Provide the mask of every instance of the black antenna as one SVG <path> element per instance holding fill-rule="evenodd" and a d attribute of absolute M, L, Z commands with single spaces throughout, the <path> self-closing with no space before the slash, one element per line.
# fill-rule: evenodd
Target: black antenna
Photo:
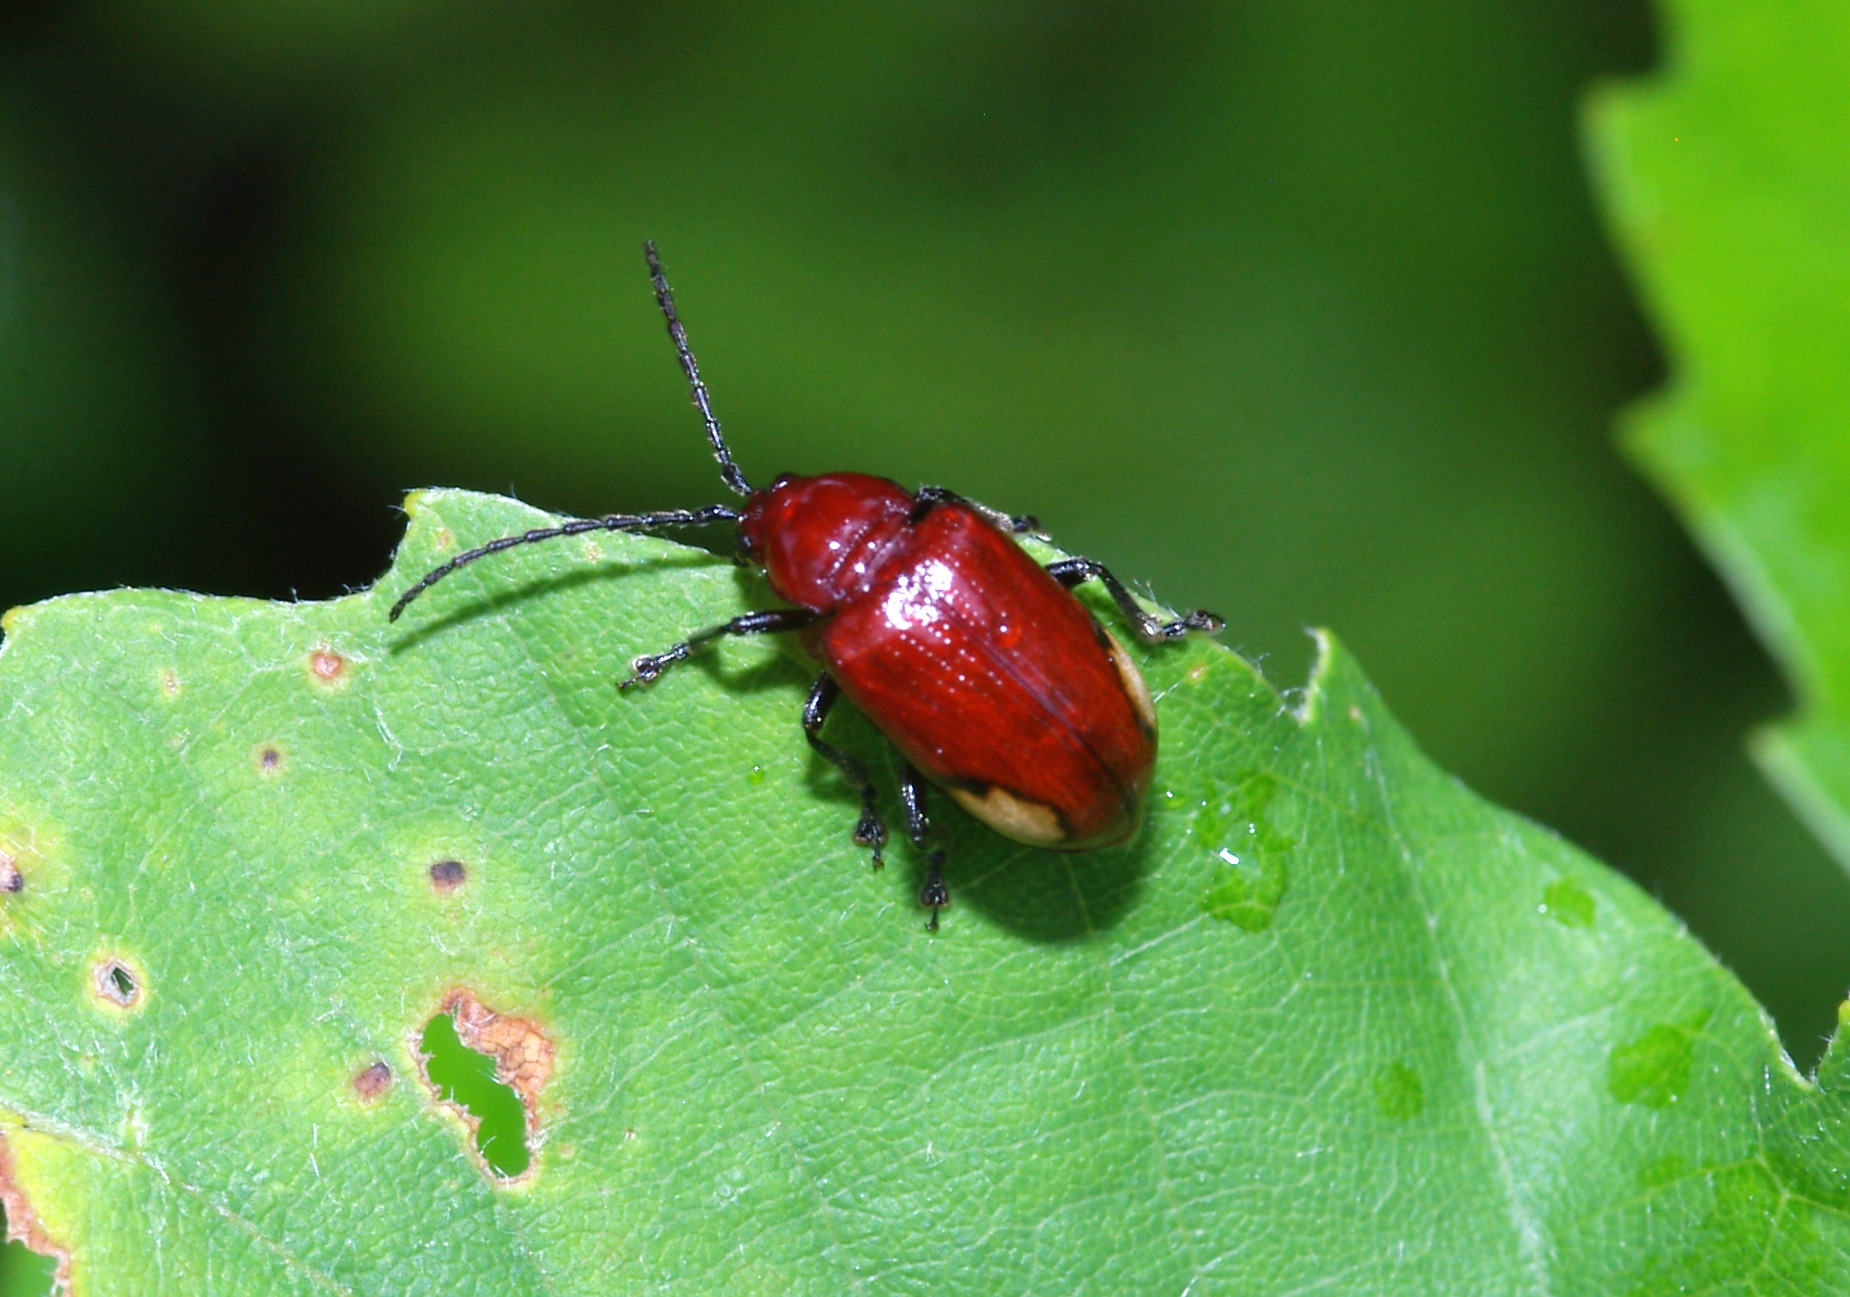
<path fill-rule="evenodd" d="M 691 510 L 670 510 L 640 514 L 614 514 L 595 519 L 574 519 L 556 526 L 533 529 L 521 534 L 501 537 L 459 554 L 433 569 L 404 592 L 390 609 L 389 620 L 396 621 L 409 605 L 426 590 L 460 568 L 488 556 L 518 546 L 597 531 L 647 533 L 738 520 L 738 511 L 719 503 Z M 653 242 L 645 240 L 644 249 L 656 295 L 682 367 L 690 383 L 692 400 L 704 419 L 709 440 L 727 486 L 740 495 L 749 497 L 753 490 L 733 461 L 711 408 L 707 390 L 700 377 Z"/>
<path fill-rule="evenodd" d="M 749 497 L 754 491 L 734 462 L 723 437 L 720 424 L 711 409 L 708 391 L 699 374 L 696 362 L 688 343 L 685 329 L 677 314 L 672 294 L 655 246 L 651 240 L 644 240 L 643 248 L 659 306 L 665 317 L 668 331 L 681 366 L 689 382 L 691 398 L 704 420 L 707 436 L 720 467 L 723 481 L 734 493 Z"/>
<path fill-rule="evenodd" d="M 505 536 L 459 554 L 430 571 L 403 593 L 391 608 L 388 619 L 395 622 L 410 603 L 431 586 L 460 568 L 488 556 L 517 546 L 598 531 L 648 533 L 682 527 L 694 527 L 722 521 L 736 521 L 739 513 L 728 506 L 717 504 L 691 510 L 671 510 L 631 515 L 614 514 L 595 519 L 574 519 L 560 525 L 530 530 L 521 534 Z"/>

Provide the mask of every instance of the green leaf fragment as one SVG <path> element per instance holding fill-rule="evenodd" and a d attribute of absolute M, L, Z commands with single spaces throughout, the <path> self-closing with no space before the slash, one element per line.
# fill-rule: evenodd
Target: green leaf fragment
<path fill-rule="evenodd" d="M 1694 1063 L 1695 1028 L 1661 1024 L 1651 1028 L 1635 1040 L 1624 1043 L 1612 1051 L 1608 1071 L 1611 1094 L 1622 1103 L 1639 1103 L 1658 1108 L 1666 1107 L 1682 1099 L 1689 1086 Z"/>
<path fill-rule="evenodd" d="M 1372 1080 L 1377 1105 L 1382 1116 L 1394 1121 L 1408 1121 L 1420 1115 L 1425 1109 L 1424 1085 L 1418 1072 L 1406 1063 L 1396 1062 L 1386 1065 L 1376 1071 Z"/>
<path fill-rule="evenodd" d="M 1543 893 L 1542 911 L 1556 922 L 1568 927 L 1591 928 L 1596 920 L 1596 906 L 1591 893 L 1577 883 L 1567 879 L 1559 879 L 1549 884 Z"/>
<path fill-rule="evenodd" d="M 0 842 L 24 885 L 0 896 L 0 1130 L 15 1191 L 86 1294 L 809 1292 L 1629 1292 L 1687 1280 L 1743 1291 L 1843 1290 L 1850 1186 L 1840 1051 L 1828 1052 L 1815 1086 L 1794 1074 L 1750 997 L 1657 904 L 1553 835 L 1486 805 L 1425 761 L 1335 643 L 1294 709 L 1233 654 L 1201 640 L 1137 651 L 1158 702 L 1164 742 L 1148 826 L 1131 848 L 1067 856 L 1016 847 L 945 806 L 935 808 L 955 902 L 934 938 L 915 902 L 924 863 L 902 844 L 878 873 L 850 840 L 856 799 L 803 744 L 796 720 L 808 670 L 773 643 L 732 642 L 632 696 L 614 688 L 632 658 L 767 599 L 724 560 L 654 540 L 607 537 L 509 552 L 443 582 L 398 626 L 383 617 L 393 595 L 446 553 L 547 519 L 512 501 L 443 491 L 413 498 L 405 550 L 378 591 L 298 606 L 135 590 L 69 597 L 11 613 L 0 658 Z M 485 1160 L 426 1060 L 431 1022 L 448 1022 L 519 1100 L 530 1165 L 517 1178 Z M 873 729 L 850 715 L 829 729 L 842 742 L 893 775 Z M 96 993 L 111 960 L 135 979 L 133 1007 Z M 1575 894 L 1591 898 L 1597 923 L 1562 923 Z"/>
<path fill-rule="evenodd" d="M 1195 818 L 1193 835 L 1197 844 L 1210 851 L 1222 864 L 1200 900 L 1205 913 L 1254 933 L 1269 927 L 1289 882 L 1288 857 L 1294 842 L 1271 823 L 1267 815 L 1278 789 L 1276 777 L 1260 770 L 1236 773 L 1229 789 L 1205 799 Z"/>

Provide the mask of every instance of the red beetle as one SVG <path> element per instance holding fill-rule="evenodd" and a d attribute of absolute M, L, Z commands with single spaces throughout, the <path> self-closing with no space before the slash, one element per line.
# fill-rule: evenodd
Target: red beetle
<path fill-rule="evenodd" d="M 458 555 L 425 575 L 394 603 L 392 621 L 429 586 L 466 564 L 514 546 L 595 531 L 649 532 L 736 521 L 740 559 L 762 566 L 774 593 L 796 607 L 748 613 L 692 635 L 663 652 L 636 657 L 625 689 L 647 683 L 722 636 L 797 631 L 824 668 L 804 705 L 802 725 L 809 744 L 838 767 L 862 799 L 854 840 L 871 848 L 878 867 L 886 837 L 874 786 L 860 760 L 821 738 L 828 712 L 844 693 L 898 749 L 906 762 L 900 790 L 912 842 L 926 847 L 925 782 L 936 784 L 972 815 L 1008 838 L 1043 849 L 1082 850 L 1125 843 L 1137 832 L 1156 750 L 1157 722 L 1149 691 L 1125 650 L 1072 594 L 1070 587 L 1097 577 L 1143 638 L 1155 642 L 1221 628 L 1221 619 L 1201 610 L 1167 623 L 1146 613 L 1117 578 L 1094 560 L 1070 557 L 1043 568 L 1009 537 L 1037 529 L 1033 518 L 1004 515 L 932 486 L 911 493 L 887 479 L 853 473 L 779 477 L 766 489 L 753 490 L 733 461 L 709 402 L 654 245 L 643 244 L 658 301 L 726 485 L 748 500 L 742 512 L 725 505 L 577 520 L 495 540 Z M 941 876 L 942 853 L 931 852 L 920 902 L 931 909 L 931 930 L 950 897 Z"/>

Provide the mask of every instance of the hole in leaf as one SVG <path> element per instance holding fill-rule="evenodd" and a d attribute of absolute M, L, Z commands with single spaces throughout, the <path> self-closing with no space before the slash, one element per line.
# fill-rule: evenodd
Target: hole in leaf
<path fill-rule="evenodd" d="M 55 1257 L 44 1256 L 31 1250 L 23 1241 L 11 1239 L 6 1233 L 6 1212 L 0 1207 L 0 1238 L 8 1239 L 0 1247 L 0 1293 L 12 1297 L 49 1297 L 54 1291 L 58 1263 Z"/>
<path fill-rule="evenodd" d="M 4 1139 L 0 1137 L 0 1293 L 10 1297 L 41 1297 L 71 1291 L 70 1254 L 47 1234 L 25 1196 L 14 1182 L 11 1154 Z"/>
<path fill-rule="evenodd" d="M 522 1097 L 537 1091 L 550 1067 L 550 1044 L 546 1048 L 545 1066 L 537 1076 L 503 1078 L 520 1061 L 503 1048 L 504 1024 L 512 1024 L 523 1036 L 531 1025 L 491 1013 L 471 997 L 449 1005 L 427 1023 L 420 1040 L 427 1078 L 441 1101 L 457 1107 L 473 1134 L 476 1149 L 491 1174 L 508 1180 L 526 1173 L 532 1161 L 526 1139 L 528 1120 Z"/>
<path fill-rule="evenodd" d="M 98 997 L 118 1007 L 127 1008 L 137 1004 L 141 996 L 141 988 L 133 970 L 121 959 L 111 957 L 100 962 L 93 969 L 92 978 L 94 990 Z"/>
<path fill-rule="evenodd" d="M 466 866 L 461 862 L 451 858 L 434 862 L 429 868 L 429 874 L 433 887 L 440 892 L 453 891 L 467 881 L 468 873 Z"/>

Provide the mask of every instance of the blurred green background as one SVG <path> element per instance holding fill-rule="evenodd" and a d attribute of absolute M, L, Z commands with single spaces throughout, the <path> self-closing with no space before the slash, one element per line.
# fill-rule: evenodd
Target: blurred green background
<path fill-rule="evenodd" d="M 862 5 L 427 3 L 422 0 L 13 0 L 0 20 L 0 606 L 119 583 L 316 599 L 368 583 L 387 564 L 406 487 L 465 484 L 576 512 L 703 503 L 722 494 L 648 292 L 637 244 L 660 241 L 719 409 L 748 474 L 851 467 L 955 488 L 1042 517 L 1063 545 L 1103 558 L 1173 602 L 1225 612 L 1227 635 L 1288 692 L 1305 678 L 1308 624 L 1334 626 L 1431 754 L 1473 787 L 1558 829 L 1653 890 L 1750 984 L 1808 1067 L 1850 978 L 1850 885 L 1747 765 L 1742 734 L 1788 705 L 1769 663 L 1672 517 L 1612 449 L 1614 413 L 1662 380 L 1661 361 L 1591 208 L 1575 135 L 1578 96 L 1592 79 L 1647 71 L 1656 56 L 1652 12 L 1637 0 L 1316 0 L 1285 6 L 1062 0 Z"/>

